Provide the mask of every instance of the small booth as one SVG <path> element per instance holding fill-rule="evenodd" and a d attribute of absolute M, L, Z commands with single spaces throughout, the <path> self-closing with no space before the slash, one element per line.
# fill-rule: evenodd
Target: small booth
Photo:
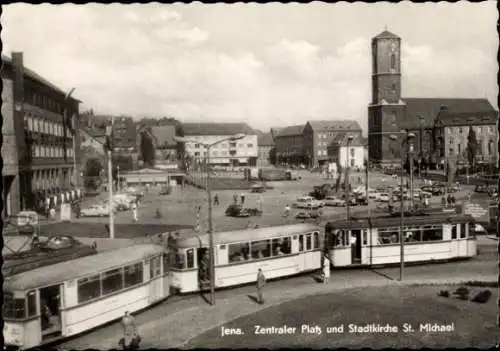
<path fill-rule="evenodd" d="M 125 180 L 126 186 L 132 186 L 136 185 L 145 186 L 145 185 L 152 186 L 169 186 L 174 187 L 182 183 L 183 185 L 186 174 L 176 169 L 162 169 L 146 168 L 138 170 L 122 173 L 121 175 Z"/>

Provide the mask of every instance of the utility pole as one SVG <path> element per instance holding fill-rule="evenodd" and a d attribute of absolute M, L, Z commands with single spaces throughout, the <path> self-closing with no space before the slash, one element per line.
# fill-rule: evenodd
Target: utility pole
<path fill-rule="evenodd" d="M 413 186 L 413 146 L 408 137 L 407 141 L 409 150 L 408 154 L 409 160 L 410 183 L 410 200 L 411 208 L 413 211 L 414 207 L 414 196 L 413 191 L 414 193 Z"/>
<path fill-rule="evenodd" d="M 113 196 L 113 184 L 112 159 L 113 139 L 113 135 L 112 130 L 114 122 L 114 117 L 111 118 L 111 124 L 107 126 L 106 136 L 107 138 L 107 145 L 108 167 L 108 181 L 109 203 L 109 234 L 111 239 L 115 239 L 114 224 L 114 219 Z"/>

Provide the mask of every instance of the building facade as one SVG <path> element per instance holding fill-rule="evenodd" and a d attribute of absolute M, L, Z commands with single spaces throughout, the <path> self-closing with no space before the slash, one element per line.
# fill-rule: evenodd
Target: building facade
<path fill-rule="evenodd" d="M 328 147 L 329 162 L 335 163 L 344 168 L 348 166 L 350 168 L 364 169 L 367 156 L 367 147 L 366 149 L 367 140 L 361 136 L 357 135 L 349 142 L 348 139 L 349 134 L 339 134 L 331 143 Z"/>
<path fill-rule="evenodd" d="M 258 152 L 257 167 L 266 167 L 270 166 L 273 157 L 272 153 L 274 148 L 274 141 L 271 133 L 265 133 L 258 136 Z"/>
<path fill-rule="evenodd" d="M 70 194 L 74 196 L 81 184 L 80 165 L 78 114 L 80 101 L 72 97 L 70 93 L 66 93 L 23 65 L 23 53 L 12 53 L 12 58 L 2 56 L 3 69 L 2 78 L 4 85 L 2 94 L 9 101 L 2 109 L 2 115 L 8 123 L 3 131 L 11 142 L 7 145 L 2 143 L 2 156 L 9 161 L 9 168 L 3 190 L 8 212 L 15 214 L 18 210 L 29 209 L 40 210 L 48 205 L 57 207 L 63 200 L 67 200 Z M 17 175 L 13 175 L 17 163 Z M 17 152 L 12 150 L 13 145 Z"/>
<path fill-rule="evenodd" d="M 155 165 L 172 164 L 176 164 L 178 161 L 178 147 L 177 143 L 174 139 L 176 132 L 176 126 L 172 125 L 166 125 L 162 126 L 155 126 L 151 127 L 151 135 L 153 139 L 153 145 L 155 149 Z"/>
<path fill-rule="evenodd" d="M 303 136 L 304 154 L 309 163 L 306 164 L 313 166 L 321 166 L 329 162 L 328 147 L 338 136 L 348 134 L 354 137 L 361 137 L 362 133 L 362 129 L 356 121 L 348 120 L 333 120 L 329 121 L 308 121 L 305 126 L 303 132 Z"/>
<path fill-rule="evenodd" d="M 276 154 L 276 163 L 279 165 L 298 165 L 302 164 L 307 165 L 308 161 L 304 152 L 304 138 L 303 134 L 304 130 L 304 125 L 297 125 L 293 126 L 290 126 L 279 129 L 273 129 Z"/>
<path fill-rule="evenodd" d="M 211 165 L 228 167 L 247 166 L 256 166 L 258 155 L 258 145 L 257 134 L 249 126 L 244 123 L 184 123 L 180 129 L 183 137 L 191 141 L 185 142 L 182 147 L 184 160 L 189 159 L 191 164 L 200 164 L 205 163 L 209 156 Z M 245 135 L 242 139 L 233 141 L 225 141 L 213 146 L 209 155 L 203 144 L 212 144 L 218 141 L 240 133 Z"/>
<path fill-rule="evenodd" d="M 414 153 L 414 159 L 419 163 L 428 167 L 437 167 L 442 163 L 449 147 L 445 145 L 443 125 L 439 122 L 438 117 L 440 113 L 452 114 L 461 122 L 455 122 L 457 127 L 476 127 L 475 123 L 482 123 L 479 119 L 470 117 L 479 114 L 497 114 L 487 99 L 467 98 L 410 98 L 402 97 L 401 86 L 401 39 L 387 30 L 372 39 L 372 100 L 368 107 L 368 121 L 369 131 L 368 135 L 369 159 L 371 163 L 385 164 L 392 163 L 399 164 L 402 157 L 407 157 L 408 146 L 405 141 L 406 137 L 401 131 L 411 132 L 416 135 L 412 141 Z M 458 152 L 458 142 L 454 154 Z"/>

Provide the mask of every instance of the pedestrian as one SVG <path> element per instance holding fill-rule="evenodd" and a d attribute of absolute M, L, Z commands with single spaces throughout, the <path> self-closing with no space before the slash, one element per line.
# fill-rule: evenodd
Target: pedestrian
<path fill-rule="evenodd" d="M 291 209 L 289 205 L 287 204 L 285 207 L 284 217 L 288 217 L 291 213 Z"/>
<path fill-rule="evenodd" d="M 245 199 L 245 196 L 242 192 L 240 196 L 241 200 L 241 204 L 243 207 Z"/>
<path fill-rule="evenodd" d="M 446 206 L 447 201 L 444 195 L 443 195 L 441 199 L 441 203 L 443 208 L 447 207 Z"/>
<path fill-rule="evenodd" d="M 426 196 L 424 199 L 424 206 L 427 207 L 429 206 L 429 200 Z"/>
<path fill-rule="evenodd" d="M 237 205 L 238 201 L 238 197 L 236 193 L 235 195 L 234 193 L 233 198 L 234 205 Z"/>
<path fill-rule="evenodd" d="M 266 279 L 263 273 L 261 268 L 258 269 L 257 282 L 258 302 L 260 304 L 264 304 L 263 293 L 263 288 L 266 283 Z"/>
<path fill-rule="evenodd" d="M 137 222 L 138 218 L 138 210 L 137 206 L 138 207 L 136 202 L 135 200 L 132 204 L 131 209 L 132 209 L 133 221 L 136 222 Z"/>
<path fill-rule="evenodd" d="M 452 197 L 450 193 L 447 198 L 447 205 L 450 206 L 452 205 Z"/>
<path fill-rule="evenodd" d="M 452 195 L 450 199 L 450 205 L 454 205 L 456 204 L 456 200 L 455 196 Z"/>
<path fill-rule="evenodd" d="M 119 343 L 122 345 L 123 349 L 130 350 L 137 349 L 139 345 L 140 339 L 138 334 L 136 325 L 135 318 L 126 311 L 122 319 L 121 323 L 123 328 L 124 336 Z"/>
<path fill-rule="evenodd" d="M 214 199 L 214 206 L 218 206 L 219 204 L 219 198 L 217 194 L 215 194 Z"/>
<path fill-rule="evenodd" d="M 49 211 L 49 215 L 51 219 L 55 219 L 56 215 L 56 211 L 54 207 L 55 206 L 52 206 Z"/>
<path fill-rule="evenodd" d="M 330 262 L 327 255 L 325 254 L 324 253 L 323 262 L 323 273 L 322 275 L 324 284 L 328 284 L 329 280 L 330 272 Z"/>

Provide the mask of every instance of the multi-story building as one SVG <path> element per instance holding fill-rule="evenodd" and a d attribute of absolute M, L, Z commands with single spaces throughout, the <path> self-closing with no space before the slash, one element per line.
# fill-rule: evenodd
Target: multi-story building
<path fill-rule="evenodd" d="M 3 105 L 2 109 L 4 141 L 2 145 L 2 155 L 4 159 L 3 179 L 4 183 L 3 193 L 5 214 L 14 214 L 23 209 L 40 209 L 48 204 L 57 206 L 71 193 L 76 193 L 80 184 L 80 154 L 78 118 L 79 101 L 23 65 L 23 53 L 12 53 L 12 58 L 2 56 Z"/>
<path fill-rule="evenodd" d="M 257 167 L 267 167 L 271 165 L 271 161 L 273 149 L 275 144 L 271 133 L 263 133 L 258 136 L 258 154 Z"/>
<path fill-rule="evenodd" d="M 430 166 L 437 165 L 442 161 L 442 156 L 437 155 L 443 146 L 437 138 L 437 129 L 441 128 L 437 123 L 438 115 L 442 109 L 452 114 L 467 116 L 466 119 L 477 114 L 495 114 L 496 112 L 487 99 L 467 98 L 408 98 L 402 97 L 401 86 L 402 79 L 401 68 L 401 38 L 390 32 L 384 31 L 372 39 L 372 100 L 368 108 L 369 143 L 369 161 L 382 164 L 393 163 L 399 164 L 401 157 L 406 157 L 404 135 L 401 130 L 412 132 L 417 136 L 413 141 L 415 158 L 418 162 L 426 163 Z M 465 120 L 463 126 L 467 125 L 471 126 L 479 120 L 472 118 L 468 121 Z"/>
<path fill-rule="evenodd" d="M 155 164 L 159 166 L 159 165 L 170 164 L 176 164 L 178 161 L 178 145 L 174 138 L 176 134 L 176 126 L 172 125 L 165 125 L 161 126 L 155 126 L 151 127 L 151 134 L 155 151 Z"/>
<path fill-rule="evenodd" d="M 304 138 L 303 133 L 304 129 L 304 125 L 296 125 L 294 126 L 289 126 L 282 128 L 272 128 L 272 134 L 274 135 L 274 139 L 276 151 L 276 163 L 279 165 L 296 165 L 303 164 L 307 165 L 308 163 L 304 153 Z"/>
<path fill-rule="evenodd" d="M 365 166 L 365 161 L 367 157 L 366 150 L 367 152 L 366 146 L 367 140 L 358 134 L 353 135 L 352 141 L 348 139 L 349 133 L 340 133 L 335 137 L 327 148 L 330 162 L 333 162 L 343 167 L 349 166 L 349 168 L 354 168 L 363 169 Z"/>
<path fill-rule="evenodd" d="M 203 163 L 207 158 L 207 151 L 202 144 L 212 144 L 218 141 L 240 133 L 245 135 L 243 139 L 232 141 L 225 141 L 211 147 L 210 160 L 210 165 L 225 166 L 256 166 L 258 154 L 258 147 L 257 134 L 246 123 L 184 123 L 179 130 L 180 134 L 191 141 L 184 143 L 182 148 L 184 155 L 184 159 L 188 158 L 194 161 L 194 163 Z"/>
<path fill-rule="evenodd" d="M 453 158 L 460 162 L 468 163 L 467 151 L 469 143 L 469 139 L 470 127 L 473 131 L 474 141 L 477 145 L 475 157 L 476 161 L 493 164 L 497 164 L 498 144 L 497 131 L 498 113 L 495 111 L 491 111 L 472 113 L 452 113 L 444 109 L 438 114 L 436 121 L 435 134 L 437 142 L 437 151 L 440 162 L 444 163 L 444 160 Z"/>
<path fill-rule="evenodd" d="M 309 165 L 317 166 L 321 166 L 329 161 L 329 157 L 327 148 L 338 135 L 348 134 L 354 137 L 361 137 L 362 129 L 356 121 L 350 120 L 329 120 L 327 121 L 308 121 L 305 126 L 303 132 L 303 137 L 304 153 Z"/>

